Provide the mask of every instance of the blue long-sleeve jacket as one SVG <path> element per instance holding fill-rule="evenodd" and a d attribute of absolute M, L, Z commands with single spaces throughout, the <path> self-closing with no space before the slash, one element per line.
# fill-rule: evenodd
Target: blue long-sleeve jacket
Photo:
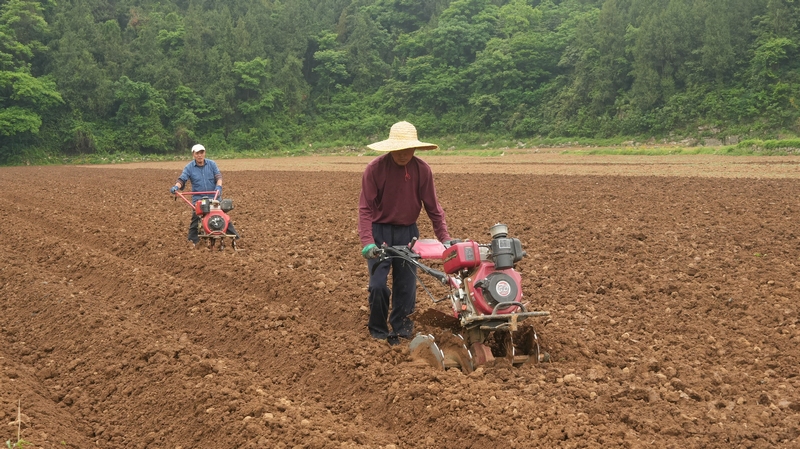
<path fill-rule="evenodd" d="M 214 191 L 216 185 L 218 180 L 222 179 L 221 173 L 215 161 L 209 159 L 205 159 L 204 165 L 199 167 L 194 159 L 186 165 L 178 179 L 181 184 L 181 190 L 185 187 L 187 181 L 191 182 L 192 188 L 192 192 L 205 191 Z M 203 195 L 193 195 L 192 199 L 193 203 L 202 198 Z"/>

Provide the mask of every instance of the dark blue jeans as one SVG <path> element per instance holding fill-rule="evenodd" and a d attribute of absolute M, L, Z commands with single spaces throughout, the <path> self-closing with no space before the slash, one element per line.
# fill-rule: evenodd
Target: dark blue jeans
<path fill-rule="evenodd" d="M 398 337 L 411 338 L 413 330 L 413 322 L 409 317 L 415 309 L 416 295 L 416 267 L 399 259 L 389 259 L 379 263 L 377 259 L 370 259 L 368 263 L 369 273 L 372 273 L 373 266 L 377 265 L 369 281 L 369 298 L 370 312 L 368 327 L 371 336 L 378 339 L 385 339 L 389 337 Z M 409 226 L 401 226 L 373 223 L 372 230 L 375 243 L 380 246 L 385 242 L 389 246 L 407 245 L 415 237 L 419 238 L 419 231 L 416 224 Z M 391 290 L 387 287 L 388 277 L 391 268 L 393 282 Z"/>

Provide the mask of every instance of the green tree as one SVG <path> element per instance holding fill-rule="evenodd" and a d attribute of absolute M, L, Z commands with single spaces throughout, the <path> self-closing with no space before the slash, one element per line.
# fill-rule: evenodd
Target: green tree
<path fill-rule="evenodd" d="M 270 61 L 260 58 L 256 58 L 251 61 L 234 63 L 233 71 L 239 78 L 237 93 L 238 109 L 245 117 L 271 111 L 275 108 L 278 101 L 283 93 L 275 87 L 271 80 Z"/>
<path fill-rule="evenodd" d="M 687 76 L 693 67 L 686 63 L 691 61 L 694 50 L 700 47 L 698 34 L 694 31 L 702 28 L 702 22 L 692 9 L 692 0 L 640 0 L 648 3 L 645 15 L 639 25 L 629 29 L 633 45 L 631 49 L 633 57 L 632 69 L 634 80 L 631 90 L 631 102 L 640 110 L 645 111 L 663 104 L 665 100 L 678 91 L 686 87 Z"/>
<path fill-rule="evenodd" d="M 424 27 L 440 14 L 449 4 L 450 0 L 378 0 L 366 6 L 364 10 L 384 29 L 391 35 L 395 37 L 411 33 Z"/>
<path fill-rule="evenodd" d="M 374 91 L 391 73 L 391 67 L 383 59 L 388 56 L 391 44 L 389 35 L 383 30 L 365 14 L 359 13 L 351 17 L 350 24 L 347 30 L 347 36 L 343 48 L 347 53 L 346 71 L 352 76 L 352 86 L 359 91 Z"/>
<path fill-rule="evenodd" d="M 438 25 L 430 33 L 429 38 L 430 52 L 438 61 L 454 67 L 462 67 L 474 61 L 478 52 L 484 49 L 486 44 L 496 33 L 496 26 L 499 9 L 488 0 L 456 0 L 444 11 L 438 19 Z"/>
<path fill-rule="evenodd" d="M 0 138 L 0 142 L 8 142 L 7 138 L 21 135 L 38 133 L 42 123 L 42 114 L 63 101 L 52 79 L 47 76 L 36 77 L 31 71 L 32 61 L 36 55 L 44 51 L 45 47 L 39 39 L 49 28 L 43 17 L 43 8 L 39 2 L 20 0 L 9 0 L 0 3 Z M 8 157 L 8 153 L 1 156 Z"/>
<path fill-rule="evenodd" d="M 127 76 L 123 76 L 115 85 L 115 97 L 118 103 L 115 119 L 118 130 L 117 150 L 121 150 L 154 153 L 162 153 L 167 151 L 168 134 L 165 130 L 162 122 L 167 109 L 166 103 L 158 91 L 148 83 L 131 81 Z"/>
<path fill-rule="evenodd" d="M 59 32 L 49 44 L 50 49 L 48 69 L 55 79 L 69 111 L 77 111 L 89 120 L 106 117 L 110 114 L 114 99 L 112 81 L 119 78 L 125 69 L 122 65 L 124 58 L 121 41 L 121 32 L 117 23 L 113 21 L 98 25 L 95 23 L 88 4 L 81 2 L 74 4 L 72 8 L 60 8 L 54 19 L 54 26 Z M 115 41 L 118 54 L 106 56 L 103 50 L 110 48 Z M 104 32 L 99 37 L 95 33 L 96 26 Z"/>
<path fill-rule="evenodd" d="M 749 70 L 749 87 L 761 116 L 758 125 L 760 127 L 784 129 L 788 128 L 800 133 L 800 105 L 798 101 L 800 94 L 800 29 L 800 3 L 792 0 L 768 0 L 765 9 L 762 14 L 756 17 L 757 29 Z"/>
<path fill-rule="evenodd" d="M 190 144 L 198 140 L 195 130 L 199 128 L 202 123 L 214 121 L 220 117 L 213 115 L 211 109 L 205 102 L 201 96 L 196 93 L 188 86 L 180 85 L 171 96 L 173 100 L 171 104 L 169 115 L 172 118 L 171 123 L 174 138 L 173 145 L 175 150 L 180 153 L 185 153 L 185 150 L 189 148 Z"/>
<path fill-rule="evenodd" d="M 319 49 L 314 54 L 314 60 L 315 64 L 313 71 L 318 77 L 317 83 L 321 92 L 328 96 L 343 86 L 349 83 L 350 75 L 347 69 L 348 53 L 337 44 L 337 36 L 332 33 L 323 33 L 317 40 Z"/>

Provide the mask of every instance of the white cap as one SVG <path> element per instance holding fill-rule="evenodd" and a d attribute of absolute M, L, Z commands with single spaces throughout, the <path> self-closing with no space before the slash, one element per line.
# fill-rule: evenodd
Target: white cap
<path fill-rule="evenodd" d="M 195 153 L 201 151 L 205 151 L 205 147 L 204 146 L 200 144 L 197 144 L 192 147 L 192 153 Z"/>

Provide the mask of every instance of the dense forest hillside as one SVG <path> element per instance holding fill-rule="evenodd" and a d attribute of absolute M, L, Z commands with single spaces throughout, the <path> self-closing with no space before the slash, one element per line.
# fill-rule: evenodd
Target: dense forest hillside
<path fill-rule="evenodd" d="M 660 136 L 768 137 L 800 133 L 800 2 L 793 0 L 130 0 L 0 0 L 0 163 L 12 163 L 24 154 L 80 154 L 126 152 L 158 154 L 180 153 L 197 140 L 213 148 L 242 151 L 325 144 L 359 145 L 384 136 L 390 124 L 402 118 L 414 122 L 424 137 L 479 134 L 524 139 L 538 136 L 563 137 Z"/>

